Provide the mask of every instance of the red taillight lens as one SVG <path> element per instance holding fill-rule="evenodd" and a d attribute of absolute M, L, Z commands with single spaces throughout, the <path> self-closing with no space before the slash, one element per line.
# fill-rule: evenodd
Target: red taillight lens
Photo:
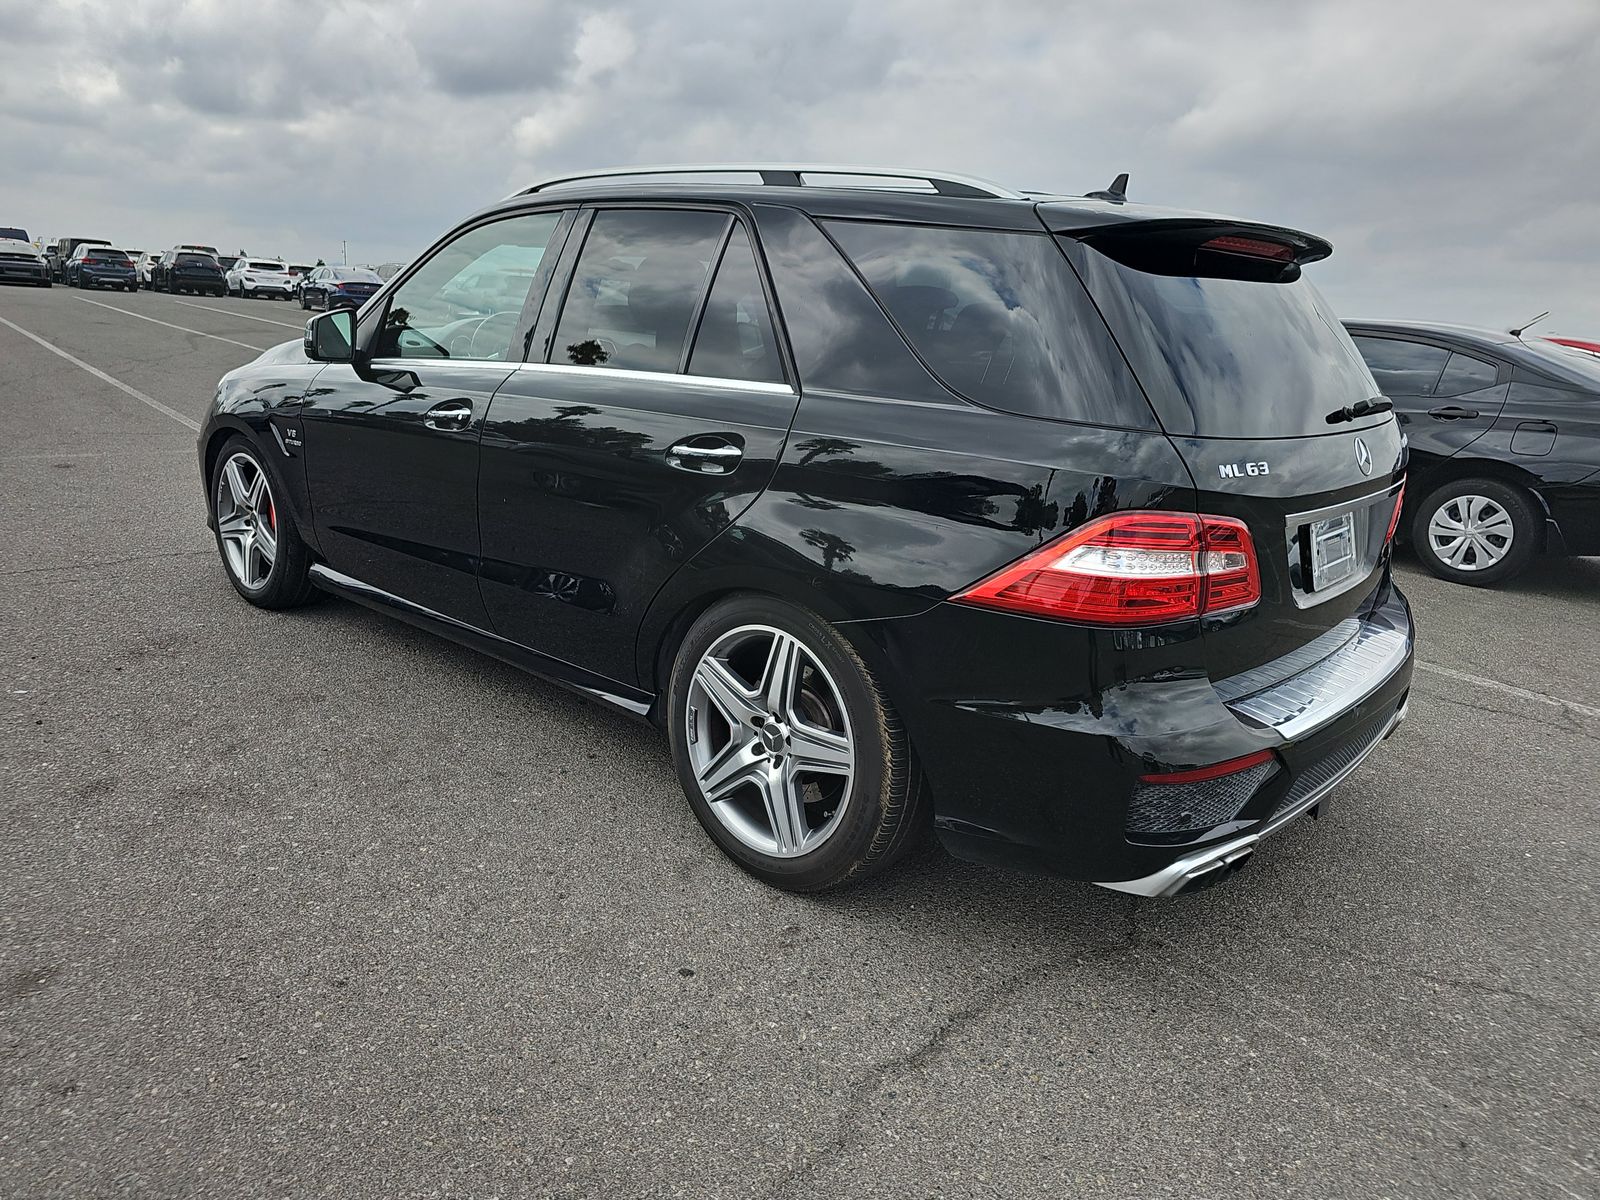
<path fill-rule="evenodd" d="M 1246 771 L 1273 760 L 1274 755 L 1272 750 L 1262 750 L 1248 755 L 1203 767 L 1174 772 L 1140 775 L 1140 782 L 1148 784 L 1174 784 L 1203 782 Z"/>
<path fill-rule="evenodd" d="M 1201 245 L 1201 249 L 1285 262 L 1293 261 L 1295 253 L 1294 248 L 1288 245 L 1263 239 L 1227 235 L 1210 239 Z"/>
<path fill-rule="evenodd" d="M 1402 480 L 1400 490 L 1396 498 L 1394 510 L 1389 523 L 1386 535 L 1385 544 L 1392 543 L 1396 533 L 1402 512 L 1405 493 L 1405 481 Z"/>
<path fill-rule="evenodd" d="M 1164 512 L 1126 512 L 1094 520 L 959 593 L 954 599 L 976 605 L 1089 624 L 1150 625 L 1250 607 L 1261 599 L 1259 569 L 1249 529 L 1235 518 Z"/>

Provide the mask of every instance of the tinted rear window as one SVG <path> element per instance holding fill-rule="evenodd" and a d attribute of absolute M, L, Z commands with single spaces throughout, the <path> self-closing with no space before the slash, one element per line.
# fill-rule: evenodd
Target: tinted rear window
<path fill-rule="evenodd" d="M 286 269 L 283 264 L 274 262 L 255 261 L 251 261 L 246 264 L 246 268 L 250 270 L 262 272 L 282 272 Z"/>
<path fill-rule="evenodd" d="M 950 389 L 983 405 L 1032 416 L 1121 427 L 1154 428 L 1151 412 L 1077 277 L 1049 235 L 833 220 L 824 223 L 920 356 Z"/>
<path fill-rule="evenodd" d="M 85 257 L 90 261 L 126 264 L 130 261 L 128 257 L 124 252 L 115 250 L 93 250 L 86 252 Z"/>
<path fill-rule="evenodd" d="M 1064 237 L 1060 241 L 1100 307 L 1169 434 L 1216 437 L 1287 437 L 1346 432 L 1392 419 L 1387 413 L 1336 425 L 1327 424 L 1327 415 L 1355 402 L 1379 396 L 1379 388 L 1344 328 L 1315 288 L 1303 278 L 1287 283 L 1149 273 L 1123 264 L 1077 240 Z"/>
<path fill-rule="evenodd" d="M 194 253 L 183 253 L 176 256 L 176 264 L 181 265 L 194 265 L 215 267 L 219 264 L 209 255 Z"/>

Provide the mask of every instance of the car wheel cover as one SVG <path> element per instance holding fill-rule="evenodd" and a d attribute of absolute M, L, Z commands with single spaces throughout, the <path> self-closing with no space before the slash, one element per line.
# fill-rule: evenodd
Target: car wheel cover
<path fill-rule="evenodd" d="M 1433 553 L 1450 569 L 1466 572 L 1475 572 L 1492 568 L 1504 560 L 1514 543 L 1515 527 L 1511 514 L 1497 501 L 1479 494 L 1468 494 L 1448 498 L 1429 516 L 1428 539 Z"/>
<path fill-rule="evenodd" d="M 229 456 L 219 473 L 216 491 L 216 510 L 217 528 L 225 560 L 231 575 L 248 591 L 259 591 L 267 585 L 278 550 L 277 511 L 266 476 L 259 463 L 246 453 L 240 452 Z"/>
<path fill-rule="evenodd" d="M 789 859 L 814 852 L 835 834 L 852 799 L 855 773 L 854 739 L 840 689 L 817 657 L 792 634 L 767 625 L 744 625 L 722 634 L 696 663 L 681 719 L 683 740 L 697 787 L 714 817 L 742 844 L 768 857 Z"/>

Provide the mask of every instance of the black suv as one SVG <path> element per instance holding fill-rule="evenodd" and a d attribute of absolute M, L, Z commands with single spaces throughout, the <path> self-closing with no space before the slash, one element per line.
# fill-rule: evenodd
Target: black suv
<path fill-rule="evenodd" d="M 1600 358 L 1538 338 L 1449 325 L 1354 321 L 1345 323 L 1385 395 L 1392 400 L 1411 452 L 1406 529 L 1419 559 L 1436 574 L 1452 581 L 1483 586 L 1498 583 L 1525 568 L 1538 555 L 1600 555 Z"/>
<path fill-rule="evenodd" d="M 1331 252 L 1325 240 L 1282 227 L 1128 204 L 1120 186 L 1094 196 L 1042 198 L 959 176 L 771 166 L 609 172 L 550 181 L 476 214 L 448 233 L 360 309 L 312 317 L 304 336 L 223 377 L 198 443 L 208 504 L 227 578 L 251 604 L 286 609 L 325 589 L 532 670 L 665 727 L 686 797 L 711 838 L 744 868 L 778 887 L 814 891 L 882 869 L 930 826 L 958 856 L 1046 869 L 1140 895 L 1167 895 L 1226 876 L 1269 834 L 1318 804 L 1404 717 L 1412 668 L 1413 622 L 1389 569 L 1404 468 L 1403 440 L 1358 352 L 1301 270 Z"/>
<path fill-rule="evenodd" d="M 225 275 L 217 259 L 211 254 L 203 251 L 175 248 L 164 253 L 151 269 L 150 290 L 174 293 L 189 292 L 219 296 L 226 296 L 227 286 Z"/>

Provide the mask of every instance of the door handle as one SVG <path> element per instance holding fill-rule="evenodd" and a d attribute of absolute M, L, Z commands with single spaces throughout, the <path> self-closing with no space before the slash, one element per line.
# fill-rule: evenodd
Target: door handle
<path fill-rule="evenodd" d="M 694 473 L 717 474 L 727 474 L 741 462 L 743 449 L 723 440 L 682 440 L 670 447 L 665 456 L 669 466 Z"/>
<path fill-rule="evenodd" d="M 1450 421 L 1461 419 L 1477 419 L 1480 415 L 1478 411 L 1453 405 L 1449 405 L 1430 410 L 1429 415 L 1437 419 Z"/>
<path fill-rule="evenodd" d="M 445 431 L 466 429 L 470 424 L 473 414 L 472 404 L 464 400 L 450 400 L 435 405 L 424 413 L 424 424 L 429 428 Z"/>

